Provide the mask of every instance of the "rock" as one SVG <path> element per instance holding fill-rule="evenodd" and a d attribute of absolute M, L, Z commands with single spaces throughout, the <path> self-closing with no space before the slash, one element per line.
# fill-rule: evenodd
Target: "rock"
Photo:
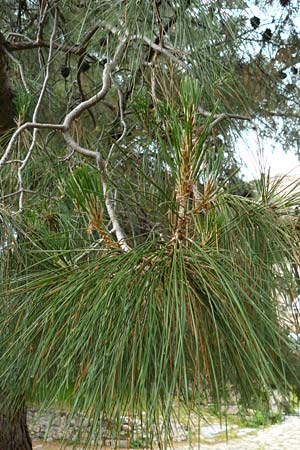
<path fill-rule="evenodd" d="M 200 432 L 203 437 L 208 438 L 212 438 L 221 433 L 225 431 L 226 431 L 226 428 L 221 426 L 217 424 L 215 424 L 205 427 L 201 427 Z M 227 429 L 228 431 L 229 427 L 227 427 Z"/>
<path fill-rule="evenodd" d="M 239 409 L 238 405 L 234 404 L 236 405 L 229 405 L 226 410 L 227 415 L 228 414 L 230 414 L 234 415 L 239 414 Z"/>

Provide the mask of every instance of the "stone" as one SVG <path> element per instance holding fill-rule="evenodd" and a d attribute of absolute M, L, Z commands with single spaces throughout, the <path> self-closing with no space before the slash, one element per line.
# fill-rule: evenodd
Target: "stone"
<path fill-rule="evenodd" d="M 121 428 L 123 430 L 121 431 L 130 432 L 132 428 L 131 427 L 129 424 L 125 423 L 124 423 Z"/>
<path fill-rule="evenodd" d="M 229 405 L 226 410 L 225 410 L 227 414 L 230 414 L 235 415 L 239 414 L 239 409 L 238 405 Z"/>
<path fill-rule="evenodd" d="M 219 426 L 221 425 L 216 424 L 205 427 L 201 427 L 200 432 L 203 437 L 208 438 L 212 438 L 225 431 L 226 431 L 226 428 Z M 228 430 L 228 427 L 227 428 Z"/>

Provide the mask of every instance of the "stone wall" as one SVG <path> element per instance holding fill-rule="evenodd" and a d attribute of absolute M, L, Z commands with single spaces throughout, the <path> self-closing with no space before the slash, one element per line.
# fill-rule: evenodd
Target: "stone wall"
<path fill-rule="evenodd" d="M 93 424 L 90 420 L 79 414 L 70 417 L 70 415 L 67 411 L 59 410 L 52 410 L 41 412 L 36 408 L 30 406 L 27 413 L 27 420 L 30 433 L 33 440 L 44 440 L 48 442 L 65 439 L 69 442 L 84 442 L 91 432 Z M 107 446 L 128 448 L 131 443 L 134 446 L 142 446 L 148 437 L 139 419 L 131 419 L 129 424 L 125 417 L 115 440 L 109 434 L 107 426 L 103 425 L 102 432 L 102 443 Z M 172 425 L 173 442 L 180 442 L 186 440 L 189 431 L 188 427 L 185 427 L 179 423 L 174 422 Z"/>

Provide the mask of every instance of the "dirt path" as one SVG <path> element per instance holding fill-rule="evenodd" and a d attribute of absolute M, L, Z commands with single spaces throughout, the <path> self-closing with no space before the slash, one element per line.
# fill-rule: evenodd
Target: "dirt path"
<path fill-rule="evenodd" d="M 259 430 L 250 434 L 245 435 L 239 439 L 234 439 L 226 443 L 199 444 L 198 448 L 202 450 L 300 450 L 300 417 L 287 417 L 283 423 L 274 425 L 265 429 Z M 188 450 L 188 445 L 181 445 L 177 450 Z"/>
<path fill-rule="evenodd" d="M 296 416 L 290 416 L 285 419 L 283 423 L 274 425 L 268 428 L 256 431 L 250 434 L 246 434 L 240 438 L 231 440 L 227 443 L 214 443 L 213 440 L 211 444 L 195 444 L 192 448 L 203 450 L 300 450 L 300 417 Z M 59 450 L 61 445 L 54 443 L 50 443 L 34 442 L 33 446 L 33 450 Z M 175 446 L 175 450 L 188 450 L 190 447 L 186 444 L 179 444 Z M 77 450 L 81 450 L 82 447 L 78 447 Z M 68 450 L 72 448 L 73 449 L 75 447 L 68 447 Z"/>

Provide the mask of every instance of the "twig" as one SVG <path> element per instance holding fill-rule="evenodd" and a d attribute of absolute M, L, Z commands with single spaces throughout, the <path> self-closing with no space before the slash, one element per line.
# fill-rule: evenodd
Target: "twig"
<path fill-rule="evenodd" d="M 43 194 L 37 191 L 29 190 L 31 189 L 26 189 L 22 188 L 12 193 L 4 195 L 0 197 L 0 200 L 4 200 L 8 198 L 10 198 L 14 196 L 20 195 L 22 193 L 28 194 L 41 195 L 42 197 L 49 198 L 49 195 Z"/>
<path fill-rule="evenodd" d="M 159 45 L 151 41 L 151 39 L 147 38 L 147 37 L 136 34 L 134 35 L 130 35 L 128 31 L 125 30 L 125 36 L 128 40 L 129 41 L 140 41 L 145 43 L 151 48 L 155 51 L 161 54 L 162 54 L 177 64 L 181 67 L 185 69 L 189 69 L 188 64 L 177 57 L 172 53 L 170 49 L 165 46 Z M 104 25 L 111 33 L 116 34 L 118 34 L 120 30 L 115 27 L 107 24 L 106 24 Z"/>
<path fill-rule="evenodd" d="M 6 165 L 15 163 L 18 164 L 22 164 L 23 160 L 20 160 L 16 159 L 14 160 L 10 160 L 4 163 L 5 165 L 6 163 Z"/>
<path fill-rule="evenodd" d="M 108 154 L 108 156 L 106 160 L 106 167 L 107 167 L 109 160 L 116 145 L 120 143 L 123 139 L 126 134 L 127 130 L 127 126 L 125 120 L 124 120 L 123 99 L 123 94 L 120 88 L 111 75 L 111 80 L 118 93 L 119 114 L 121 123 L 123 128 L 121 136 L 113 143 Z"/>
<path fill-rule="evenodd" d="M 102 80 L 102 86 L 99 92 L 89 99 L 82 102 L 78 105 L 66 115 L 63 124 L 37 123 L 33 121 L 32 122 L 28 122 L 20 126 L 14 133 L 0 161 L 0 170 L 7 160 L 11 153 L 15 142 L 19 135 L 26 129 L 51 129 L 63 132 L 64 137 L 68 145 L 77 152 L 87 156 L 95 158 L 97 160 L 99 157 L 99 153 L 83 148 L 73 140 L 68 131 L 73 121 L 83 113 L 87 109 L 95 105 L 106 96 L 110 86 L 110 76 L 111 72 L 117 64 L 122 54 L 126 41 L 122 40 L 117 47 L 115 55 L 112 61 L 106 64 L 103 71 Z"/>
<path fill-rule="evenodd" d="M 106 208 L 112 224 L 113 228 L 113 229 L 110 231 L 115 233 L 119 245 L 124 252 L 127 252 L 131 250 L 131 249 L 126 242 L 125 234 L 124 233 L 121 227 L 109 196 L 109 193 L 107 189 L 106 169 L 102 170 L 102 184 L 105 201 Z"/>
<path fill-rule="evenodd" d="M 110 75 L 112 71 L 116 66 L 120 59 L 123 53 L 126 42 L 123 38 L 118 45 L 113 59 L 110 63 L 108 62 L 105 64 L 102 77 L 102 86 L 99 92 L 87 100 L 83 101 L 67 114 L 63 123 L 63 127 L 67 130 L 69 129 L 72 122 L 78 117 L 87 109 L 93 106 L 105 97 L 109 89 L 110 85 Z"/>
<path fill-rule="evenodd" d="M 69 132 L 70 131 L 63 131 L 63 135 L 65 140 L 68 145 L 72 150 L 85 156 L 95 158 L 97 162 L 98 161 L 101 161 L 101 157 L 99 152 L 88 149 L 81 146 L 72 138 Z"/>
<path fill-rule="evenodd" d="M 249 121 L 252 119 L 251 116 L 247 116 L 239 114 L 223 113 L 219 114 L 215 114 L 212 112 L 207 111 L 202 108 L 199 105 L 198 110 L 202 116 L 212 118 L 210 117 L 215 117 L 215 118 L 210 124 L 208 128 L 209 133 L 218 123 L 219 123 L 224 120 L 234 119 L 239 120 L 244 120 Z M 197 131 L 196 134 L 198 136 L 200 135 L 204 128 L 202 125 Z"/>
<path fill-rule="evenodd" d="M 32 141 L 26 156 L 22 163 L 18 169 L 18 181 L 20 193 L 19 202 L 19 211 L 23 211 L 23 205 L 24 193 L 22 173 L 28 162 L 31 156 L 33 150 L 36 144 L 38 129 L 34 127 Z M 53 47 L 54 46 L 50 45 L 47 63 L 46 68 L 46 72 L 42 88 L 36 105 L 34 110 L 32 122 L 35 123 L 37 119 L 37 117 L 41 104 L 42 100 L 44 96 L 49 78 L 50 72 L 49 70 L 51 62 L 53 51 Z M 50 39 L 50 43 L 52 44 L 54 40 L 56 31 L 57 23 L 57 8 L 55 8 L 54 21 L 53 27 Z"/>
<path fill-rule="evenodd" d="M 18 128 L 17 129 L 12 136 L 0 161 L 0 171 L 5 163 L 6 164 L 8 158 L 12 151 L 14 145 L 19 135 L 24 131 L 28 129 L 44 129 L 63 130 L 64 128 L 65 127 L 61 124 L 57 124 L 32 122 L 26 122 Z"/>
<path fill-rule="evenodd" d="M 77 256 L 74 260 L 75 264 L 77 264 L 81 259 L 90 254 L 92 250 L 95 250 L 98 245 L 104 242 L 103 238 L 99 238 L 101 239 L 96 240 L 89 249 L 85 250 L 81 255 Z"/>
<path fill-rule="evenodd" d="M 155 71 L 156 61 L 156 57 L 157 53 L 155 53 L 152 64 L 150 69 L 151 71 L 151 94 L 154 105 L 157 104 L 158 104 L 158 99 L 156 93 L 156 78 Z"/>
<path fill-rule="evenodd" d="M 5 46 L 10 52 L 19 51 L 37 48 L 50 48 L 50 42 L 45 40 L 41 38 L 41 33 L 39 33 L 35 41 L 26 36 L 20 33 L 12 33 L 12 32 L 7 35 L 6 40 L 4 43 Z M 100 26 L 97 25 L 87 34 L 80 45 L 76 44 L 72 45 L 53 43 L 53 48 L 56 50 L 81 56 L 85 52 L 87 47 L 90 40 L 96 32 Z M 25 40 L 22 42 L 12 42 L 8 40 L 11 37 L 21 37 Z M 88 56 L 94 60 L 96 60 L 95 56 L 90 55 Z"/>
<path fill-rule="evenodd" d="M 36 42 L 39 42 L 42 38 L 43 29 L 45 24 L 48 8 L 48 2 L 44 0 L 42 0 L 40 7 L 40 14 L 37 33 Z M 48 46 L 53 48 L 53 44 L 51 41 L 51 37 L 49 42 L 50 46 Z M 55 6 L 55 14 L 57 14 L 57 9 Z M 56 19 L 55 19 L 56 21 L 58 20 Z"/>
<path fill-rule="evenodd" d="M 6 37 L 6 40 L 10 39 L 8 38 L 13 37 L 20 37 L 24 39 L 28 42 L 30 43 L 34 43 L 36 41 L 34 41 L 24 34 L 15 32 L 9 32 Z M 7 41 L 6 42 L 7 45 Z"/>
<path fill-rule="evenodd" d="M 70 153 L 62 158 L 60 158 L 59 157 L 58 162 L 63 162 L 67 161 L 71 159 L 75 152 L 75 151 L 73 148 Z"/>
<path fill-rule="evenodd" d="M 4 45 L 3 48 L 3 49 L 6 54 L 18 67 L 20 74 L 22 82 L 27 93 L 30 93 L 24 74 L 22 65 L 5 47 Z"/>
<path fill-rule="evenodd" d="M 111 73 L 118 63 L 122 56 L 126 40 L 122 39 L 118 45 L 114 56 L 111 62 L 106 64 L 103 71 L 102 80 L 102 86 L 99 92 L 89 99 L 82 102 L 66 115 L 63 124 L 44 124 L 36 123 L 37 114 L 47 83 L 52 52 L 54 47 L 50 45 L 47 67 L 47 71 L 42 90 L 34 113 L 32 122 L 24 124 L 15 131 L 0 161 L 0 169 L 6 162 L 12 150 L 14 144 L 18 136 L 26 129 L 33 128 L 33 140 L 27 155 L 18 171 L 19 176 L 20 196 L 19 209 L 23 209 L 23 200 L 24 190 L 22 184 L 22 171 L 29 159 L 33 148 L 36 142 L 37 130 L 40 128 L 47 128 L 62 131 L 65 141 L 72 150 L 85 156 L 91 157 L 95 159 L 98 167 L 101 172 L 103 180 L 103 189 L 106 208 L 109 216 L 120 248 L 125 252 L 131 250 L 126 241 L 125 235 L 121 227 L 110 199 L 107 187 L 107 174 L 100 153 L 80 146 L 71 136 L 69 130 L 73 121 L 77 118 L 87 109 L 93 106 L 105 97 L 110 87 L 111 77 Z M 126 125 L 124 119 L 122 118 L 123 129 L 124 135 L 126 131 Z M 55 28 L 54 26 L 52 36 L 52 43 L 54 36 Z M 55 16 L 57 19 L 57 12 Z"/>

